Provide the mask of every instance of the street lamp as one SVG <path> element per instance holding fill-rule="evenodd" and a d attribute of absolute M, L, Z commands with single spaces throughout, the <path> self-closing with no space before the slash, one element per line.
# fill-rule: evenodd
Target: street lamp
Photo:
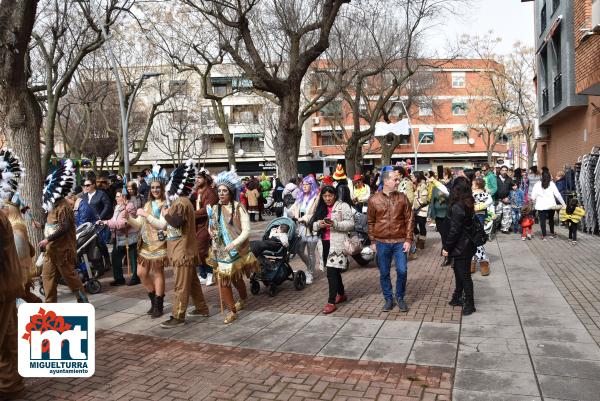
<path fill-rule="evenodd" d="M 421 140 L 418 141 L 418 144 L 415 138 L 415 133 L 412 127 L 412 125 L 410 119 L 409 114 L 404 103 L 399 97 L 398 99 L 402 106 L 404 110 L 408 123 L 411 134 L 413 147 L 414 151 L 414 157 L 415 161 L 414 166 L 414 171 L 417 171 L 418 167 L 418 148 L 421 142 Z"/>
<path fill-rule="evenodd" d="M 137 83 L 129 99 L 129 103 L 126 111 L 124 111 L 124 97 L 122 89 L 118 90 L 119 96 L 119 101 L 121 110 L 122 124 L 123 155 L 124 165 L 124 175 L 130 180 L 129 158 L 128 137 L 128 126 L 129 118 L 133 105 L 135 97 L 144 80 L 162 75 L 161 73 L 155 72 L 145 72 L 137 79 Z M 118 72 L 115 71 L 115 76 L 118 76 Z M 117 79 L 118 85 L 120 85 L 119 79 Z"/>

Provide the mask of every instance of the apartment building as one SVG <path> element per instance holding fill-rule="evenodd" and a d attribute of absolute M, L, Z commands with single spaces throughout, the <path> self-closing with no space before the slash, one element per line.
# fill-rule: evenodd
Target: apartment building
<path fill-rule="evenodd" d="M 477 110 L 484 108 L 490 102 L 487 98 L 489 82 L 485 74 L 503 67 L 491 60 L 471 59 L 458 60 L 432 60 L 428 63 L 437 67 L 422 70 L 419 74 L 427 74 L 430 83 L 418 97 L 410 97 L 401 91 L 399 95 L 389 100 L 399 104 L 399 111 L 407 103 L 409 119 L 412 130 L 412 137 L 404 137 L 392 156 L 392 162 L 409 159 L 415 164 L 414 152 L 416 147 L 419 170 L 435 169 L 439 166 L 458 168 L 469 168 L 478 167 L 487 161 L 487 148 L 484 137 L 480 135 L 481 125 L 477 118 Z M 313 153 L 326 159 L 329 166 L 344 158 L 345 142 L 340 132 L 352 130 L 352 114 L 347 104 L 340 100 L 329 105 L 313 117 L 310 128 Z M 364 169 L 371 169 L 380 166 L 381 148 L 378 140 L 372 139 L 363 147 Z M 493 162 L 503 160 L 507 154 L 509 135 L 499 135 L 495 147 L 493 138 L 490 147 Z M 362 121 L 362 130 L 368 127 L 366 122 Z M 395 120 L 402 113 L 396 113 Z M 340 123 L 339 115 L 344 116 Z"/>
<path fill-rule="evenodd" d="M 535 0 L 535 30 L 538 108 L 539 112 L 538 157 L 538 164 L 548 166 L 552 172 L 575 163 L 579 157 L 591 151 L 594 146 L 600 145 L 599 102 L 597 96 L 600 92 L 600 0 Z"/>

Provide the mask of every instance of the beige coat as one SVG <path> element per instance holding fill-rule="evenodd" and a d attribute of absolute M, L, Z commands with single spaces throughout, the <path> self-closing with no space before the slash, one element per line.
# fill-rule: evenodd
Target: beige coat
<path fill-rule="evenodd" d="M 334 206 L 331 213 L 331 219 L 334 223 L 330 235 L 330 248 L 327 263 L 324 262 L 323 255 L 322 241 L 317 242 L 317 251 L 320 263 L 318 268 L 324 272 L 326 266 L 334 267 L 344 269 L 348 268 L 348 259 L 343 253 L 344 240 L 348 237 L 348 232 L 354 229 L 354 212 L 350 205 L 341 201 L 337 201 Z M 320 220 L 314 222 L 313 227 L 313 232 L 318 233 Z M 331 264 L 332 258 L 334 261 L 333 265 Z"/>
<path fill-rule="evenodd" d="M 309 201 L 305 209 L 305 214 L 301 217 L 302 204 L 298 201 L 295 202 L 292 207 L 287 214 L 289 218 L 290 217 L 297 219 L 298 223 L 298 231 L 301 236 L 305 238 L 308 237 L 313 237 L 316 231 L 310 231 L 307 226 L 313 215 L 315 211 L 318 200 L 318 195 Z"/>

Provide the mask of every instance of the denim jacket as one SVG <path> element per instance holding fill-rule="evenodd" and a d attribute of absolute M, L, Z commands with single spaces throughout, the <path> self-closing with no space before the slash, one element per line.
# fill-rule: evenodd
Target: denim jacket
<path fill-rule="evenodd" d="M 525 195 L 523 190 L 519 189 L 515 190 L 511 190 L 510 195 L 510 199 L 511 207 L 516 209 L 517 208 L 521 209 L 520 208 L 524 205 L 525 199 Z"/>

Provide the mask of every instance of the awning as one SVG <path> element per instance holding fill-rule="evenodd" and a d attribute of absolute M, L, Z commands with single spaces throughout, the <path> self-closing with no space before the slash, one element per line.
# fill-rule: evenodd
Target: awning
<path fill-rule="evenodd" d="M 211 77 L 210 79 L 212 84 L 226 84 L 230 82 L 231 82 L 232 79 L 229 77 Z"/>

